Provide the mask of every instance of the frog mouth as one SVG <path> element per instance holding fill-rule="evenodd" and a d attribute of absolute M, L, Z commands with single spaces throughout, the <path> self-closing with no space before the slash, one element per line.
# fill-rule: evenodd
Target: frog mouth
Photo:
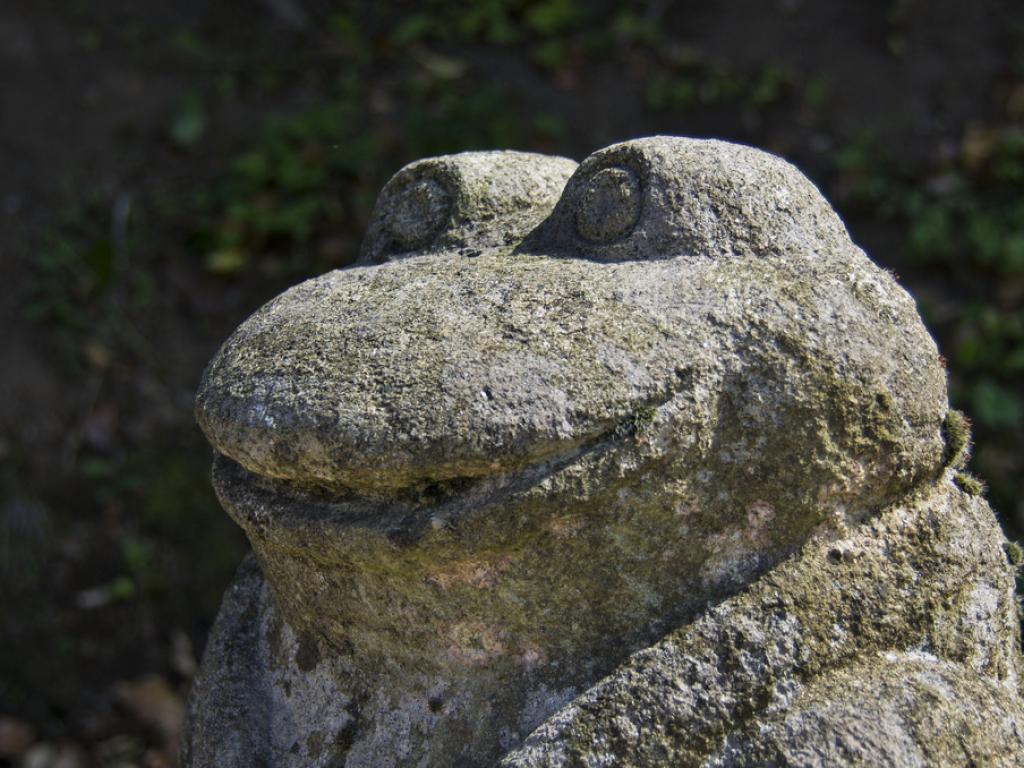
<path fill-rule="evenodd" d="M 439 501 L 460 495 L 469 488 L 486 485 L 506 485 L 541 476 L 586 454 L 619 443 L 636 432 L 638 424 L 652 418 L 657 407 L 666 401 L 666 396 L 642 403 L 622 419 L 596 424 L 587 432 L 569 439 L 530 443 L 516 448 L 503 455 L 484 456 L 461 456 L 432 463 L 429 447 L 420 458 L 404 446 L 400 457 L 380 457 L 376 467 L 366 468 L 341 456 L 333 457 L 329 472 L 296 473 L 276 470 L 279 466 L 288 466 L 289 459 L 296 461 L 294 444 L 271 433 L 265 443 L 251 444 L 242 450 L 217 450 L 217 460 L 232 463 L 246 472 L 253 480 L 298 494 L 341 502 L 399 503 L 408 506 L 435 506 Z M 268 469 L 267 454 L 276 464 Z M 271 415 L 267 421 L 277 424 L 279 419 Z"/>
<path fill-rule="evenodd" d="M 537 472 L 628 433 L 634 423 L 669 399 L 680 385 L 678 360 L 687 358 L 674 323 L 650 310 L 667 304 L 662 294 L 685 277 L 686 270 L 654 264 L 603 264 L 496 252 L 461 261 L 450 256 L 418 257 L 384 265 L 333 272 L 297 286 L 266 305 L 236 331 L 210 363 L 197 396 L 196 419 L 217 452 L 256 476 L 279 485 L 332 496 L 408 502 L 445 495 L 451 490 Z"/>
<path fill-rule="evenodd" d="M 356 521 L 368 515 L 374 519 L 396 514 L 404 518 L 410 513 L 428 512 L 434 521 L 455 517 L 467 510 L 486 507 L 496 501 L 522 492 L 571 467 L 598 460 L 621 449 L 657 419 L 660 411 L 671 403 L 675 393 L 668 393 L 644 403 L 624 421 L 606 425 L 587 438 L 575 443 L 549 447 L 549 451 L 529 461 L 491 463 L 478 472 L 458 474 L 441 470 L 427 471 L 403 486 L 387 482 L 370 485 L 347 485 L 334 479 L 329 480 L 282 478 L 255 472 L 240 462 L 220 452 L 215 453 L 214 464 L 215 485 L 226 493 L 233 487 L 257 488 L 267 499 L 274 498 L 273 507 L 330 508 Z"/>
<path fill-rule="evenodd" d="M 509 500 L 522 497 L 543 486 L 555 477 L 572 475 L 575 469 L 584 472 L 630 444 L 657 419 L 658 409 L 671 401 L 671 394 L 645 405 L 628 419 L 608 427 L 590 438 L 534 461 L 482 474 L 442 477 L 426 477 L 404 487 L 354 488 L 333 483 L 324 484 L 269 477 L 255 472 L 220 451 L 214 453 L 213 486 L 222 505 L 236 522 L 252 534 L 272 529 L 276 535 L 294 536 L 299 543 L 357 528 L 377 531 L 399 545 L 414 542 L 427 532 L 445 526 L 468 515 L 480 515 Z M 660 452 L 653 452 L 633 464 L 636 471 L 658 460 Z"/>

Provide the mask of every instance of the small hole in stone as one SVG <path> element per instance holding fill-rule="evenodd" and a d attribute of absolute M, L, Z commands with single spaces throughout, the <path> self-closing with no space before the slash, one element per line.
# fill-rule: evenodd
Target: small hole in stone
<path fill-rule="evenodd" d="M 428 708 L 432 713 L 436 713 L 440 712 L 443 708 L 443 699 L 438 696 L 433 696 L 428 699 Z"/>
<path fill-rule="evenodd" d="M 838 563 L 842 562 L 843 558 L 843 552 L 837 548 L 833 548 L 828 551 L 827 556 L 828 560 L 834 563 Z"/>

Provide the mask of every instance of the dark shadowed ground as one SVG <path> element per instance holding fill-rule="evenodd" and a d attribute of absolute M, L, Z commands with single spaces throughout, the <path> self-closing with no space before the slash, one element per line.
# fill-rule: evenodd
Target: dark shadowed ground
<path fill-rule="evenodd" d="M 218 509 L 208 485 L 209 450 L 192 424 L 191 401 L 204 364 L 227 334 L 250 312 L 287 285 L 352 260 L 377 189 L 404 162 L 426 155 L 472 148 L 522 148 L 567 154 L 578 159 L 615 140 L 655 133 L 713 136 L 754 144 L 786 156 L 811 176 L 842 212 L 855 238 L 913 292 L 949 363 L 954 404 L 973 418 L 978 444 L 973 464 L 1011 536 L 1024 532 L 1024 4 L 1010 0 L 691 2 L 586 2 L 579 0 L 383 3 L 312 0 L 134 0 L 5 0 L 0 6 L 0 659 L 0 766 L 170 765 L 185 692 L 224 587 L 244 550 L 244 540 Z"/>

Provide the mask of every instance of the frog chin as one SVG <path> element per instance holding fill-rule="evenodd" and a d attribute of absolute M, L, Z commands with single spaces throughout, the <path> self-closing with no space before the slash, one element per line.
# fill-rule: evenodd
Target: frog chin
<path fill-rule="evenodd" d="M 271 588 L 275 605 L 293 628 L 322 636 L 337 652 L 374 660 L 384 668 L 404 670 L 443 667 L 470 667 L 483 662 L 459 638 L 494 630 L 508 656 L 487 660 L 486 668 L 519 676 L 537 653 L 548 659 L 588 658 L 588 653 L 611 642 L 622 643 L 623 653 L 650 639 L 656 625 L 679 618 L 693 607 L 669 566 L 665 541 L 687 538 L 671 506 L 652 500 L 642 487 L 650 478 L 680 470 L 670 453 L 645 450 L 643 437 L 624 428 L 511 472 L 431 483 L 377 498 L 333 488 L 323 489 L 259 475 L 221 453 L 214 458 L 213 484 L 222 506 L 245 532 Z M 610 589 L 620 536 L 630 536 L 639 518 L 649 521 L 640 545 L 651 565 L 651 595 L 636 602 L 628 619 L 608 629 L 614 599 L 595 605 L 578 600 L 580 579 L 598 589 Z M 571 616 L 574 631 L 566 634 L 555 617 Z M 652 610 L 662 604 L 674 607 L 665 614 Z"/>

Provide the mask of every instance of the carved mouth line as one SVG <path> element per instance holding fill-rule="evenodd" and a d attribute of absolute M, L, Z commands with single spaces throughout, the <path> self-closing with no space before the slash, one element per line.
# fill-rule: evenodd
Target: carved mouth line
<path fill-rule="evenodd" d="M 223 505 L 243 528 L 305 528 L 317 523 L 334 527 L 368 527 L 383 530 L 398 543 L 419 538 L 426 529 L 442 527 L 465 515 L 483 513 L 496 504 L 519 496 L 573 465 L 617 450 L 632 441 L 643 428 L 654 420 L 659 409 L 674 397 L 674 391 L 649 400 L 637 407 L 628 417 L 606 427 L 594 435 L 555 455 L 506 471 L 489 474 L 426 480 L 377 496 L 344 487 L 297 483 L 265 476 L 249 470 L 228 456 L 217 452 L 214 463 L 214 485 Z"/>

